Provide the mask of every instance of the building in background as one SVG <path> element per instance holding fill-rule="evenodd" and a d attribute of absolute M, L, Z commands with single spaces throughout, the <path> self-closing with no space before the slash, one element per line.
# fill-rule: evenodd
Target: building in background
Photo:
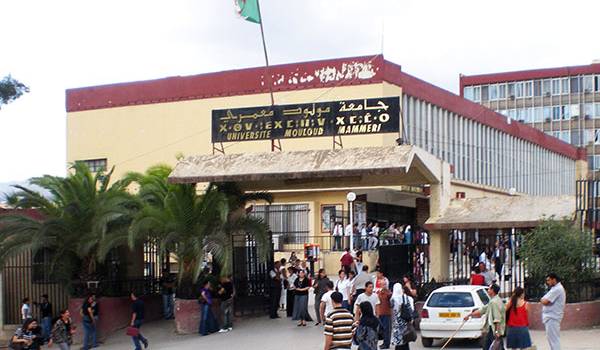
<path fill-rule="evenodd" d="M 504 115 L 514 122 L 527 124 L 572 145 L 586 147 L 590 174 L 597 177 L 600 170 L 600 60 L 588 65 L 519 71 L 466 76 L 460 75 L 460 93 L 464 98 L 479 103 Z"/>

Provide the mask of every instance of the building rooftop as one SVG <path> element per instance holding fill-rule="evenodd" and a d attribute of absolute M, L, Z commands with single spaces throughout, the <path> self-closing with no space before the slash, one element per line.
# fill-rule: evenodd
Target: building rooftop
<path fill-rule="evenodd" d="M 591 74 L 600 74 L 600 62 L 593 62 L 592 64 L 586 65 L 559 67 L 528 70 L 514 71 L 473 75 L 460 75 L 460 91 L 465 86 L 489 84 L 514 81 L 518 81 L 549 78 L 553 78 Z"/>
<path fill-rule="evenodd" d="M 528 141 L 572 159 L 585 159 L 585 150 L 574 147 L 525 124 L 510 121 L 504 116 L 478 104 L 403 72 L 400 65 L 385 60 L 382 55 L 375 55 L 286 64 L 268 67 L 268 75 L 265 67 L 259 67 L 187 76 L 178 76 L 161 79 L 70 89 L 66 90 L 66 110 L 70 113 L 89 110 L 220 97 L 264 93 L 268 93 L 270 84 L 274 92 L 371 84 L 386 82 L 402 87 L 403 94 L 409 95 L 521 139 Z"/>

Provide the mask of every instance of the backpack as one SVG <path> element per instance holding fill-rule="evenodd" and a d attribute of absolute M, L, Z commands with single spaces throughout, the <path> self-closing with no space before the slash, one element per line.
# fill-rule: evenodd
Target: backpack
<path fill-rule="evenodd" d="M 406 300 L 406 296 L 403 296 L 403 302 L 400 307 L 400 318 L 406 322 L 410 322 L 416 317 L 411 309 L 407 299 Z"/>

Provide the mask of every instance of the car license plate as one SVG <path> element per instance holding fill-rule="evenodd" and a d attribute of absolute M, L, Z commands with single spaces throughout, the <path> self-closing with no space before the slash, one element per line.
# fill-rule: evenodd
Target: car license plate
<path fill-rule="evenodd" d="M 439 317 L 442 318 L 460 318 L 460 313 L 456 312 L 442 312 L 444 313 L 439 313 Z"/>

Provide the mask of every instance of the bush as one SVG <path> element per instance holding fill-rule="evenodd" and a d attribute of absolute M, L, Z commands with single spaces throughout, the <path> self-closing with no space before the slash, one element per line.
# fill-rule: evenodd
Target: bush
<path fill-rule="evenodd" d="M 551 272 L 556 273 L 566 283 L 576 283 L 590 280 L 594 277 L 592 245 L 593 241 L 591 233 L 581 230 L 572 222 L 568 220 L 555 220 L 551 218 L 542 222 L 538 227 L 526 235 L 518 254 L 524 259 L 529 277 L 527 281 L 537 287 L 543 286 L 546 275 Z"/>

